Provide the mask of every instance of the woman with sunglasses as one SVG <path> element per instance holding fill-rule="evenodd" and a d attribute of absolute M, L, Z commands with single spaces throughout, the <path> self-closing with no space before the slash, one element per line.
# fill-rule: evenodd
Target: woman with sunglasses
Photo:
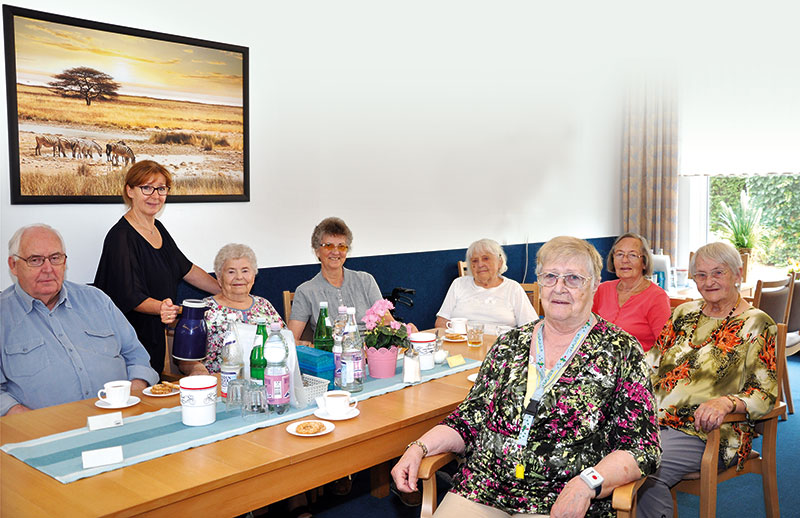
<path fill-rule="evenodd" d="M 646 352 L 650 349 L 670 316 L 671 311 L 669 297 L 665 291 L 645 277 L 652 274 L 652 258 L 647 240 L 643 236 L 633 233 L 625 233 L 617 238 L 607 256 L 606 270 L 617 275 L 618 279 L 601 283 L 594 297 L 593 311 L 605 319 L 615 324 L 635 337 Z"/>
<path fill-rule="evenodd" d="M 155 218 L 163 207 L 172 184 L 172 177 L 165 167 L 153 161 L 145 160 L 133 164 L 126 174 L 122 197 L 129 209 L 109 231 L 104 241 L 103 249 L 96 273 L 94 284 L 108 295 L 125 315 L 136 331 L 137 336 L 150 355 L 150 365 L 160 374 L 164 367 L 166 342 L 161 317 L 162 302 L 168 301 L 176 315 L 179 307 L 171 303 L 176 297 L 178 285 L 182 279 L 202 290 L 216 295 L 220 290 L 219 284 L 210 275 L 186 258 L 161 222 Z M 183 362 L 179 367 L 187 374 L 207 373 L 200 362 Z"/>
<path fill-rule="evenodd" d="M 331 318 L 335 318 L 339 306 L 354 306 L 356 310 L 356 319 L 360 326 L 362 318 L 373 303 L 382 298 L 381 292 L 373 276 L 366 272 L 348 270 L 344 265 L 353 237 L 352 232 L 341 218 L 329 217 L 323 220 L 315 227 L 311 237 L 311 246 L 321 265 L 321 270 L 316 276 L 300 285 L 296 290 L 287 327 L 293 332 L 296 341 L 300 341 L 306 329 L 310 324 L 310 333 L 306 337 L 313 336 L 319 311 L 319 301 L 327 301 Z"/>
<path fill-rule="evenodd" d="M 501 335 L 486 355 L 471 392 L 448 417 L 409 446 L 391 473 L 399 490 L 408 492 L 416 489 L 418 468 L 423 456 L 446 452 L 462 453 L 467 459 L 453 478 L 453 486 L 435 513 L 438 518 L 521 516 L 614 516 L 610 496 L 613 489 L 655 471 L 660 456 L 659 435 L 648 368 L 639 345 L 631 336 L 591 312 L 592 299 L 600 280 L 602 258 L 590 243 L 573 237 L 563 236 L 552 239 L 538 250 L 536 269 L 545 316 Z"/>

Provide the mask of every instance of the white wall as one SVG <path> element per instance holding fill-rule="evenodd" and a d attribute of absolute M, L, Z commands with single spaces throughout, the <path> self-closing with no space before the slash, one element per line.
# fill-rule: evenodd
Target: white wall
<path fill-rule="evenodd" d="M 596 238 L 620 232 L 619 188 L 621 79 L 646 62 L 670 59 L 676 19 L 636 3 L 603 4 L 532 1 L 300 1 L 228 2 L 139 0 L 133 4 L 73 0 L 68 10 L 62 0 L 26 0 L 24 7 L 99 21 L 248 46 L 250 50 L 250 85 L 251 203 L 200 204 L 168 204 L 161 218 L 186 254 L 199 265 L 209 269 L 217 248 L 229 241 L 247 242 L 256 250 L 262 266 L 313 262 L 308 242 L 312 228 L 323 216 L 340 215 L 356 233 L 354 254 L 365 255 L 462 247 L 485 235 L 507 243 L 544 240 L 562 233 Z M 18 226 L 42 220 L 59 228 L 67 240 L 71 280 L 92 281 L 105 232 L 123 213 L 122 205 L 9 205 L 7 130 L 2 123 L 0 133 L 0 239 L 4 245 Z M 11 282 L 6 269 L 2 269 L 2 287 Z"/>

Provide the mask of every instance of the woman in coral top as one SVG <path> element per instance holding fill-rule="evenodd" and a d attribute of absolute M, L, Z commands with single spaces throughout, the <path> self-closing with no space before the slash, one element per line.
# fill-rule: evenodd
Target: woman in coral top
<path fill-rule="evenodd" d="M 617 275 L 618 279 L 602 283 L 594 296 L 593 311 L 605 319 L 615 324 L 635 337 L 640 343 L 644 351 L 649 351 L 670 316 L 671 311 L 668 294 L 645 277 L 652 274 L 652 258 L 647 240 L 636 233 L 627 233 L 617 238 L 607 258 L 607 270 Z"/>

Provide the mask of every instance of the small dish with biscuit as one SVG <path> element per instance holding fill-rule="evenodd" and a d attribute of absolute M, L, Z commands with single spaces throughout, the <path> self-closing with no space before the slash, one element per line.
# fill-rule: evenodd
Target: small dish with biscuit
<path fill-rule="evenodd" d="M 144 395 L 152 397 L 166 397 L 178 394 L 180 391 L 180 387 L 178 384 L 165 381 L 146 388 L 142 391 Z"/>
<path fill-rule="evenodd" d="M 335 426 L 333 423 L 322 420 L 305 420 L 291 423 L 285 428 L 290 434 L 301 437 L 311 437 L 324 435 L 334 430 Z"/>

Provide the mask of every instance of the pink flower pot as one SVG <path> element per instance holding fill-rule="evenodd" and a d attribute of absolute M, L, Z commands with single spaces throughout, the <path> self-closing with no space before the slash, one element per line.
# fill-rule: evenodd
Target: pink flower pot
<path fill-rule="evenodd" d="M 373 378 L 389 378 L 395 376 L 397 362 L 398 350 L 395 345 L 388 349 L 376 349 L 372 347 L 367 348 L 367 358 L 369 369 L 369 375 Z"/>

